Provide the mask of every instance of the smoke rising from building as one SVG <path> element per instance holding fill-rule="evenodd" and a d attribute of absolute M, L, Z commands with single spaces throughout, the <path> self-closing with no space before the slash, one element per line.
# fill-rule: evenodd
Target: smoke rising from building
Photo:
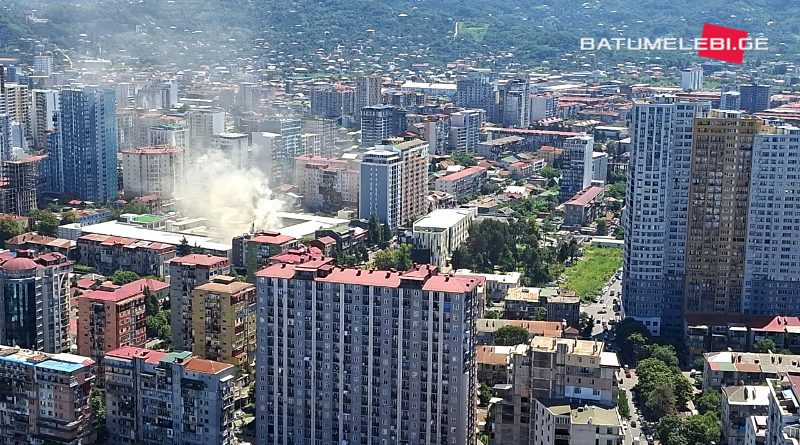
<path fill-rule="evenodd" d="M 277 214 L 282 209 L 282 201 L 273 198 L 266 174 L 253 167 L 246 169 L 240 168 L 221 152 L 214 150 L 196 160 L 193 166 L 187 169 L 184 185 L 179 189 L 177 207 L 185 216 L 208 218 L 221 240 L 230 241 L 232 237 L 254 229 L 260 231 L 279 228 L 280 221 Z"/>

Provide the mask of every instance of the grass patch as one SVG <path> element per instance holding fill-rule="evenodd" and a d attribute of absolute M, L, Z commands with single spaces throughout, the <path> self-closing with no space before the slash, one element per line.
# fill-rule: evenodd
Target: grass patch
<path fill-rule="evenodd" d="M 483 25 L 474 23 L 456 22 L 456 38 L 462 38 L 467 40 L 471 40 L 475 42 L 480 42 L 484 39 L 488 29 L 488 25 Z"/>
<path fill-rule="evenodd" d="M 574 291 L 580 297 L 582 302 L 587 303 L 592 302 L 593 298 L 601 292 L 603 287 L 613 275 L 622 266 L 622 249 L 609 247 L 586 246 L 584 250 L 584 255 L 575 265 L 567 269 L 564 273 L 565 282 L 562 287 Z"/>

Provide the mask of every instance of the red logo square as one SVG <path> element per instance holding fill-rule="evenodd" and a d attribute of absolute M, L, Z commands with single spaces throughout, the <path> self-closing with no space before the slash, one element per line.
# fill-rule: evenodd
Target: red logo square
<path fill-rule="evenodd" d="M 744 40 L 750 34 L 746 31 L 705 23 L 703 27 L 702 36 L 702 43 L 699 44 L 698 55 L 699 56 L 742 65 L 745 51 L 744 47 Z"/>

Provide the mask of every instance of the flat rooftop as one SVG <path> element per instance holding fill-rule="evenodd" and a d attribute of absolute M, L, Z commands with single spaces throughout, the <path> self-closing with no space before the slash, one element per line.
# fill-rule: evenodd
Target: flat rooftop
<path fill-rule="evenodd" d="M 414 230 L 421 228 L 447 229 L 452 227 L 471 215 L 474 216 L 478 216 L 475 208 L 469 209 L 459 208 L 457 209 L 437 209 L 417 221 L 413 224 Z"/>

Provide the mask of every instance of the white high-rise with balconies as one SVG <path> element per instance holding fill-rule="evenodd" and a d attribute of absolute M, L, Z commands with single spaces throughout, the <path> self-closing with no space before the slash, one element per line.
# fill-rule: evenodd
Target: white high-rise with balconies
<path fill-rule="evenodd" d="M 623 307 L 625 315 L 642 321 L 652 334 L 659 335 L 663 324 L 669 329 L 682 330 L 683 286 L 691 159 L 693 118 L 707 114 L 710 109 L 710 102 L 684 102 L 671 95 L 658 95 L 649 99 L 636 102 L 632 110 L 630 159 L 628 166 L 627 190 L 622 221 L 625 232 L 623 263 Z"/>

